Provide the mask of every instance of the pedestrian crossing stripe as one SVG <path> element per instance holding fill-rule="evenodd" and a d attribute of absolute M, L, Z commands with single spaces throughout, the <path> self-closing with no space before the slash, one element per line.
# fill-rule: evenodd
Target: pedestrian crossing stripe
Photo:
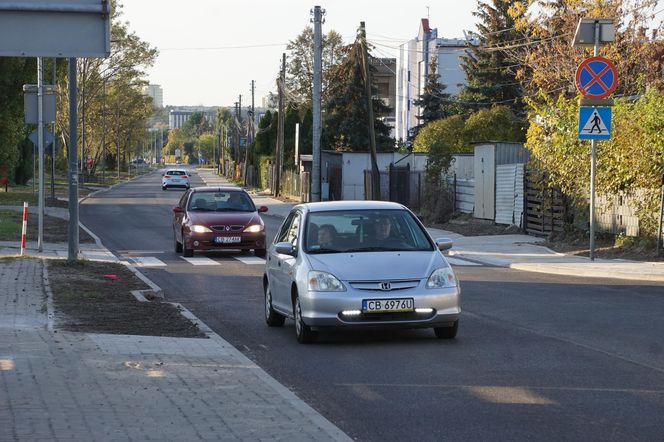
<path fill-rule="evenodd" d="M 579 111 L 579 126 L 578 139 L 610 139 L 611 133 L 611 107 L 597 108 L 585 108 L 581 107 Z"/>
<path fill-rule="evenodd" d="M 245 264 L 253 265 L 260 264 L 265 264 L 265 259 L 259 257 L 253 256 L 239 256 L 234 258 L 240 261 Z"/>
<path fill-rule="evenodd" d="M 195 266 L 201 266 L 220 265 L 220 263 L 209 258 L 205 257 L 179 257 L 182 259 L 186 261 Z"/>
<path fill-rule="evenodd" d="M 155 257 L 134 257 L 130 259 L 135 263 L 135 267 L 153 267 L 166 266 L 167 264 Z"/>

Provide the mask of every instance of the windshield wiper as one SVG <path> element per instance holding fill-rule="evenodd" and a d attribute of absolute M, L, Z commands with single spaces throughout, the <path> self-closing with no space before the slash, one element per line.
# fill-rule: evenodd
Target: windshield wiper
<path fill-rule="evenodd" d="M 386 247 L 375 246 L 371 247 L 367 247 L 348 249 L 347 249 L 343 251 L 347 253 L 354 252 L 364 252 L 385 251 L 405 251 L 404 249 L 398 248 L 392 248 Z"/>
<path fill-rule="evenodd" d="M 326 248 L 317 248 L 315 249 L 310 250 L 306 253 L 311 254 L 315 254 L 334 253 L 342 253 L 346 251 L 342 250 Z"/>
<path fill-rule="evenodd" d="M 196 207 L 192 208 L 189 210 L 198 211 L 214 211 L 214 209 L 205 208 L 201 208 Z"/>

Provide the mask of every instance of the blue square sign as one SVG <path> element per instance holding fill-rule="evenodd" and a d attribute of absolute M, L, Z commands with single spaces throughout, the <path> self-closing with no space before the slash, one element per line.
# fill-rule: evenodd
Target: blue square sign
<path fill-rule="evenodd" d="M 609 107 L 581 107 L 579 110 L 579 122 L 578 137 L 579 139 L 602 140 L 607 140 L 611 138 L 611 123 L 612 109 Z"/>

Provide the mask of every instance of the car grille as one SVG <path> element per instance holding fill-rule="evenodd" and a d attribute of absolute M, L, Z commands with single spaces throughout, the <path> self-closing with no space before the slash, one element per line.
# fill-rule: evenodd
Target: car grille
<path fill-rule="evenodd" d="M 404 290 L 414 288 L 418 286 L 421 281 L 416 279 L 414 280 L 403 280 L 381 281 L 350 281 L 349 284 L 355 289 L 369 291 L 381 291 L 385 292 L 387 291 Z M 388 286 L 384 285 L 388 283 Z"/>
<path fill-rule="evenodd" d="M 391 322 L 425 321 L 432 318 L 436 314 L 435 310 L 432 312 L 423 313 L 411 312 L 377 313 L 365 313 L 355 316 L 346 316 L 340 313 L 338 315 L 340 320 L 347 323 L 368 323 Z"/>
<path fill-rule="evenodd" d="M 240 232 L 244 230 L 245 226 L 243 225 L 228 225 L 230 226 L 222 225 L 215 225 L 210 227 L 213 231 L 222 232 Z M 229 228 L 227 231 L 227 227 Z"/>

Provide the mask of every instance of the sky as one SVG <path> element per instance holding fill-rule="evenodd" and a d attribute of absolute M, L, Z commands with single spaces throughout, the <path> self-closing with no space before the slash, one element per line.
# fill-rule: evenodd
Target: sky
<path fill-rule="evenodd" d="M 275 79 L 280 68 L 282 54 L 289 40 L 293 40 L 310 22 L 310 11 L 316 4 L 326 10 L 323 33 L 334 30 L 342 35 L 346 43 L 352 42 L 360 22 L 365 21 L 368 40 L 377 44 L 373 56 L 396 57 L 396 50 L 385 46 L 396 46 L 417 35 L 421 18 L 429 17 L 431 27 L 438 28 L 438 37 L 463 38 L 463 30 L 474 30 L 476 20 L 472 13 L 476 7 L 476 0 L 328 0 L 324 2 L 293 0 L 241 0 L 232 2 L 225 0 L 119 0 L 123 5 L 123 20 L 129 22 L 129 28 L 142 39 L 158 49 L 159 53 L 156 63 L 147 71 L 150 83 L 162 85 L 165 105 L 233 106 L 241 93 L 243 107 L 251 103 L 251 79 L 256 81 L 255 104 L 260 107 L 262 97 L 275 90 Z"/>

